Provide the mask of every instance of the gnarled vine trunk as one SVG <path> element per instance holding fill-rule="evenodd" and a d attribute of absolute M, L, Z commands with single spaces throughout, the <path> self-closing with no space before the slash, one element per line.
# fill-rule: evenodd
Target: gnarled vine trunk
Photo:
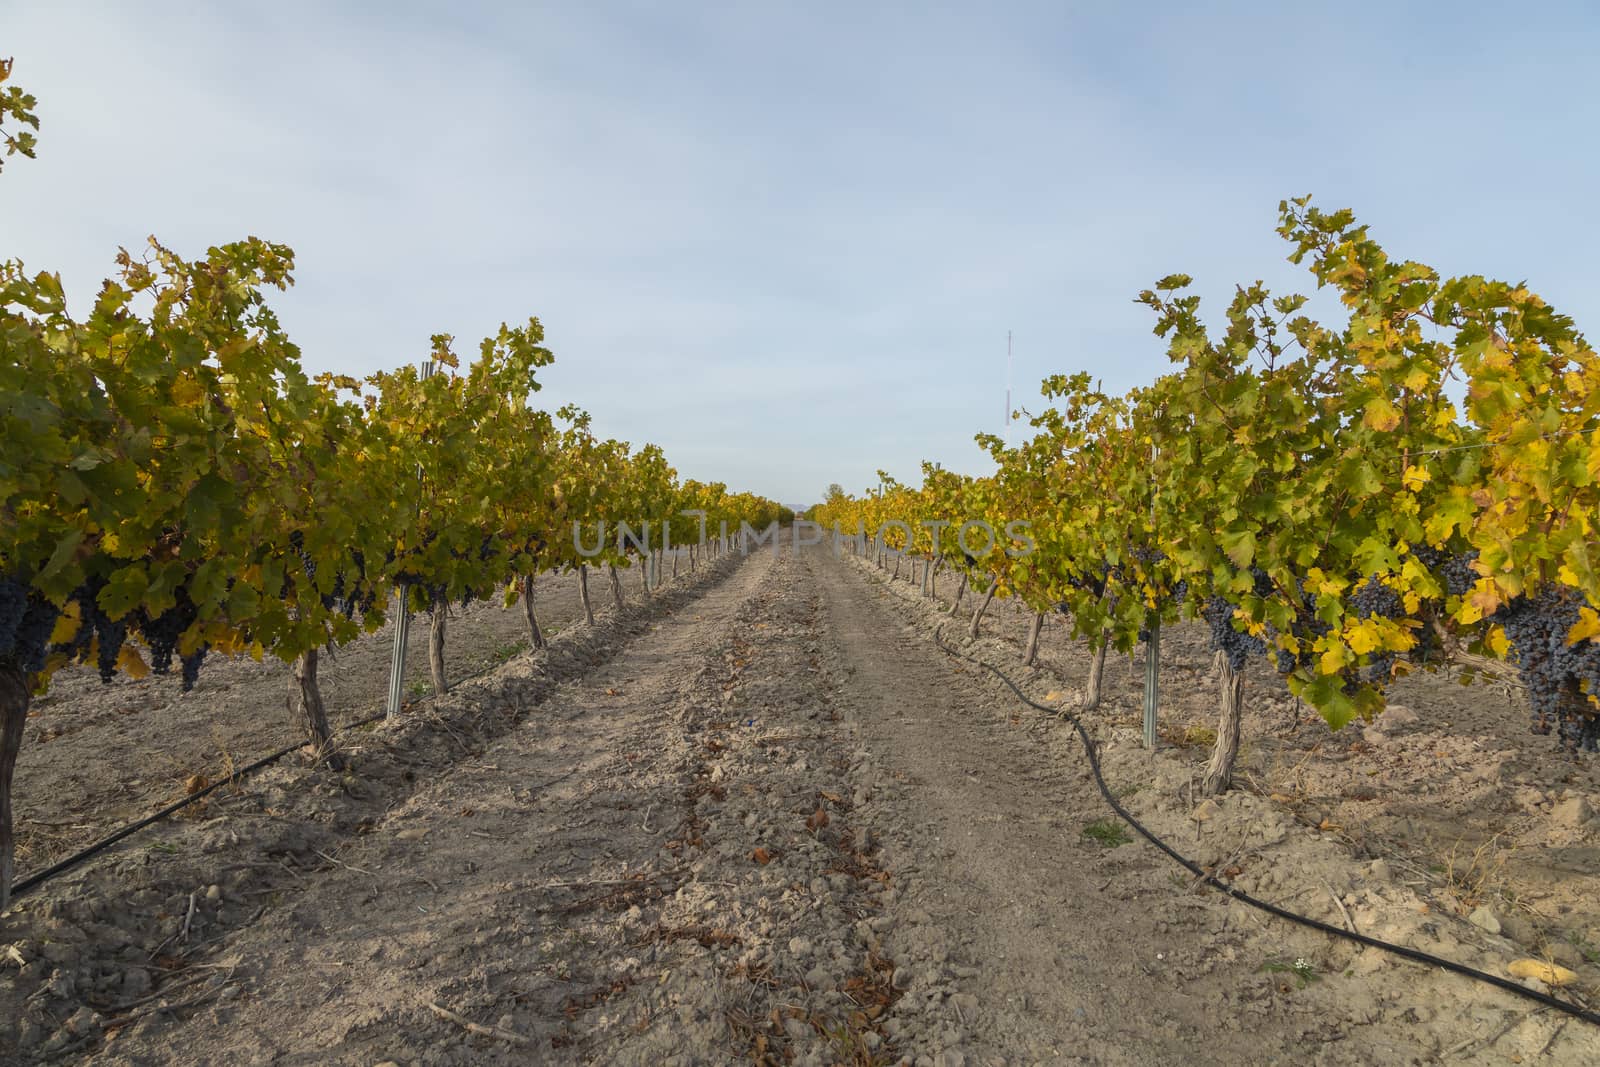
<path fill-rule="evenodd" d="M 998 582 L 996 578 L 991 578 L 987 591 L 974 612 L 968 630 L 969 639 L 975 640 L 978 635 L 982 619 L 989 605 L 994 598 Z"/>
<path fill-rule="evenodd" d="M 1036 612 L 1031 622 L 1022 665 L 1029 667 L 1034 666 L 1037 655 L 1042 627 L 1045 617 L 1044 612 Z"/>
<path fill-rule="evenodd" d="M 1109 643 L 1103 639 L 1101 645 L 1092 651 L 1089 674 L 1085 685 L 1082 711 L 1088 712 L 1096 710 L 1102 697 L 1103 689 L 1104 669 Z"/>
<path fill-rule="evenodd" d="M 315 757 L 323 759 L 331 770 L 342 771 L 346 763 L 333 748 L 331 734 L 318 681 L 318 650 L 314 648 L 303 653 L 291 663 L 288 699 L 292 719 L 313 748 Z"/>
<path fill-rule="evenodd" d="M 429 665 L 435 697 L 441 696 L 448 692 L 448 684 L 445 671 L 444 651 L 446 634 L 447 604 L 442 601 L 435 601 L 430 612 L 431 618 L 428 653 Z"/>
<path fill-rule="evenodd" d="M 968 584 L 968 575 L 964 572 L 962 572 L 954 600 L 949 611 L 950 616 L 955 616 L 959 610 Z"/>
<path fill-rule="evenodd" d="M 31 688 L 28 675 L 10 663 L 0 662 L 0 911 L 8 906 L 15 873 L 12 787 L 15 765 L 23 740 L 25 723 L 31 698 Z"/>
<path fill-rule="evenodd" d="M 1213 797 L 1231 789 L 1231 777 L 1240 742 L 1242 710 L 1243 678 L 1235 672 L 1226 653 L 1219 651 L 1215 657 L 1220 679 L 1220 699 L 1222 711 L 1213 753 L 1202 781 L 1202 792 Z"/>
<path fill-rule="evenodd" d="M 536 650 L 546 647 L 546 642 L 536 618 L 533 597 L 535 578 L 531 575 L 522 577 L 521 590 L 523 612 L 528 627 L 531 647 Z"/>
<path fill-rule="evenodd" d="M 610 583 L 616 609 L 619 613 L 624 610 L 625 602 L 617 569 L 615 564 L 608 564 L 608 571 Z"/>
<path fill-rule="evenodd" d="M 580 597 L 585 614 L 587 625 L 595 626 L 595 617 L 592 605 L 587 579 L 587 565 L 578 565 Z"/>

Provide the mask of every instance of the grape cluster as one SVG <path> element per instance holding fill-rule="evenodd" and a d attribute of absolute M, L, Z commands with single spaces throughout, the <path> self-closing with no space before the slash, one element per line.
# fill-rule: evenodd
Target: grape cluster
<path fill-rule="evenodd" d="M 1162 549 L 1146 549 L 1142 548 L 1133 550 L 1133 556 L 1145 569 L 1147 574 L 1169 558 Z M 1168 592 L 1168 598 L 1174 602 L 1180 604 L 1187 600 L 1189 589 L 1187 579 L 1179 579 Z"/>
<path fill-rule="evenodd" d="M 1069 585 L 1076 589 L 1087 590 L 1097 598 L 1103 596 L 1109 579 L 1114 575 L 1114 568 L 1108 563 L 1101 561 L 1097 572 L 1088 574 L 1076 573 L 1069 576 L 1067 580 Z"/>
<path fill-rule="evenodd" d="M 180 636 L 193 624 L 199 613 L 184 589 L 178 589 L 175 605 L 153 618 L 141 607 L 114 621 L 100 609 L 97 598 L 107 583 L 101 578 L 90 578 L 66 598 L 80 622 L 64 641 L 52 644 L 50 638 L 62 611 L 14 578 L 0 578 L 0 661 L 9 661 L 27 673 L 43 670 L 48 655 L 57 654 L 71 662 L 86 663 L 92 658 L 103 682 L 109 683 L 115 677 L 119 654 L 132 635 L 138 634 L 150 648 L 154 673 L 167 674 Z M 189 656 L 182 657 L 184 691 L 193 686 L 207 648 L 203 645 Z"/>
<path fill-rule="evenodd" d="M 1412 547 L 1411 552 L 1420 562 L 1441 579 L 1441 584 L 1448 595 L 1460 596 L 1470 592 L 1478 577 L 1471 564 L 1479 557 L 1476 549 L 1461 553 L 1452 553 L 1433 546 L 1419 545 Z"/>
<path fill-rule="evenodd" d="M 16 634 L 26 613 L 28 602 L 28 591 L 26 586 L 8 577 L 0 577 L 0 656 L 8 656 L 12 654 L 16 644 Z"/>
<path fill-rule="evenodd" d="M 1404 604 L 1400 595 L 1374 575 L 1370 577 L 1351 594 L 1349 601 L 1360 619 L 1378 618 L 1395 619 L 1404 615 Z M 1362 681 L 1372 684 L 1382 684 L 1392 676 L 1396 657 L 1394 652 L 1386 651 L 1373 655 L 1362 675 Z"/>
<path fill-rule="evenodd" d="M 182 691 L 187 692 L 192 690 L 197 681 L 200 667 L 208 652 L 208 644 L 203 643 L 192 653 L 180 657 L 181 665 Z"/>
<path fill-rule="evenodd" d="M 53 605 L 30 592 L 26 584 L 12 577 L 0 577 L 0 662 L 10 662 L 27 674 L 43 668 L 50 636 L 59 613 Z"/>
<path fill-rule="evenodd" d="M 1532 596 L 1521 596 L 1497 611 L 1491 620 L 1504 627 L 1521 680 L 1527 692 L 1533 732 L 1546 735 L 1557 729 L 1559 746 L 1568 752 L 1595 751 L 1600 744 L 1600 710 L 1588 698 L 1588 694 L 1600 694 L 1600 643 L 1590 639 L 1569 647 L 1565 637 L 1577 620 L 1583 601 L 1570 590 L 1548 585 Z"/>
<path fill-rule="evenodd" d="M 179 588 L 175 605 L 154 618 L 143 616 L 139 629 L 152 654 L 152 670 L 162 676 L 168 673 L 179 638 L 197 618 L 198 612 L 185 590 Z"/>
<path fill-rule="evenodd" d="M 1211 649 L 1226 653 L 1231 669 L 1238 672 L 1250 656 L 1263 654 L 1266 650 L 1265 642 L 1261 638 L 1236 629 L 1233 624 L 1234 606 L 1224 598 L 1215 596 L 1206 601 L 1200 612 L 1211 628 Z"/>

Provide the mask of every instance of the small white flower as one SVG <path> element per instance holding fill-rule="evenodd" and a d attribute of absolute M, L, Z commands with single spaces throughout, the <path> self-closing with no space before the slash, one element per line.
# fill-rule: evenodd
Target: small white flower
<path fill-rule="evenodd" d="M 1304 957 L 1299 957 L 1295 959 L 1294 968 L 1297 970 L 1306 970 L 1310 968 L 1309 962 Z"/>

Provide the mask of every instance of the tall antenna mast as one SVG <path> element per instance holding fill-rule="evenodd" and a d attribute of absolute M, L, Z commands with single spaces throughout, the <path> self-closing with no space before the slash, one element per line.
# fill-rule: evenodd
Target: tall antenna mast
<path fill-rule="evenodd" d="M 1013 374 L 1012 331 L 1008 330 L 1007 337 L 1007 365 L 1003 438 L 1005 445 L 1009 448 L 1009 433 L 1012 420 L 1011 401 Z"/>

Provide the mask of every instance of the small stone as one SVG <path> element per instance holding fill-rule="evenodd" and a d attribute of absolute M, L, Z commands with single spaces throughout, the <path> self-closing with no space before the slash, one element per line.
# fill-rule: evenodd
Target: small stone
<path fill-rule="evenodd" d="M 122 995 L 126 998 L 138 998 L 150 993 L 152 986 L 149 974 L 141 968 L 130 968 L 121 975 L 120 988 Z"/>
<path fill-rule="evenodd" d="M 1491 934 L 1497 935 L 1501 933 L 1501 923 L 1491 910 L 1486 906 L 1480 906 L 1471 913 L 1468 918 L 1469 922 Z"/>
<path fill-rule="evenodd" d="M 802 958 L 811 955 L 813 945 L 809 938 L 798 936 L 790 939 L 788 943 L 788 949 L 791 955 Z"/>
<path fill-rule="evenodd" d="M 1549 817 L 1553 826 L 1566 829 L 1577 829 L 1582 827 L 1593 818 L 1593 811 L 1586 797 L 1579 795 L 1562 801 L 1553 807 Z"/>
<path fill-rule="evenodd" d="M 41 947 L 41 955 L 51 963 L 60 964 L 65 964 L 75 959 L 77 954 L 72 946 L 59 942 L 46 942 Z"/>
<path fill-rule="evenodd" d="M 1203 822 L 1215 818 L 1220 812 L 1220 806 L 1212 799 L 1207 798 L 1191 812 L 1191 819 L 1197 822 Z"/>
<path fill-rule="evenodd" d="M 975 1017 L 979 1004 L 978 999 L 975 995 L 968 993 L 956 993 L 949 998 L 949 1003 L 961 1014 L 962 1018 L 969 1021 Z"/>
<path fill-rule="evenodd" d="M 90 1007 L 80 1007 L 66 1022 L 65 1027 L 74 1036 L 81 1037 L 91 1033 L 96 1032 L 100 1029 L 100 1017 Z"/>
<path fill-rule="evenodd" d="M 1406 706 L 1397 704 L 1391 704 L 1385 710 L 1375 721 L 1374 725 L 1380 730 L 1387 733 L 1391 733 L 1402 727 L 1417 725 L 1421 721 L 1419 715 Z"/>
<path fill-rule="evenodd" d="M 206 888 L 205 899 L 210 902 L 214 903 L 221 900 L 222 892 L 220 885 L 213 884 Z"/>
<path fill-rule="evenodd" d="M 1373 861 L 1369 866 L 1369 874 L 1372 880 L 1378 882 L 1389 882 L 1393 880 L 1392 869 L 1386 860 L 1380 858 Z"/>
<path fill-rule="evenodd" d="M 1502 934 L 1512 940 L 1524 944 L 1533 944 L 1537 938 L 1537 930 L 1531 922 L 1514 913 L 1500 918 L 1501 930 Z"/>
<path fill-rule="evenodd" d="M 819 965 L 810 969 L 805 975 L 805 982 L 813 991 L 833 988 L 832 977 L 826 968 Z"/>
<path fill-rule="evenodd" d="M 964 1053 L 956 1049 L 948 1049 L 938 1054 L 934 1060 L 935 1067 L 965 1067 L 966 1062 Z"/>

